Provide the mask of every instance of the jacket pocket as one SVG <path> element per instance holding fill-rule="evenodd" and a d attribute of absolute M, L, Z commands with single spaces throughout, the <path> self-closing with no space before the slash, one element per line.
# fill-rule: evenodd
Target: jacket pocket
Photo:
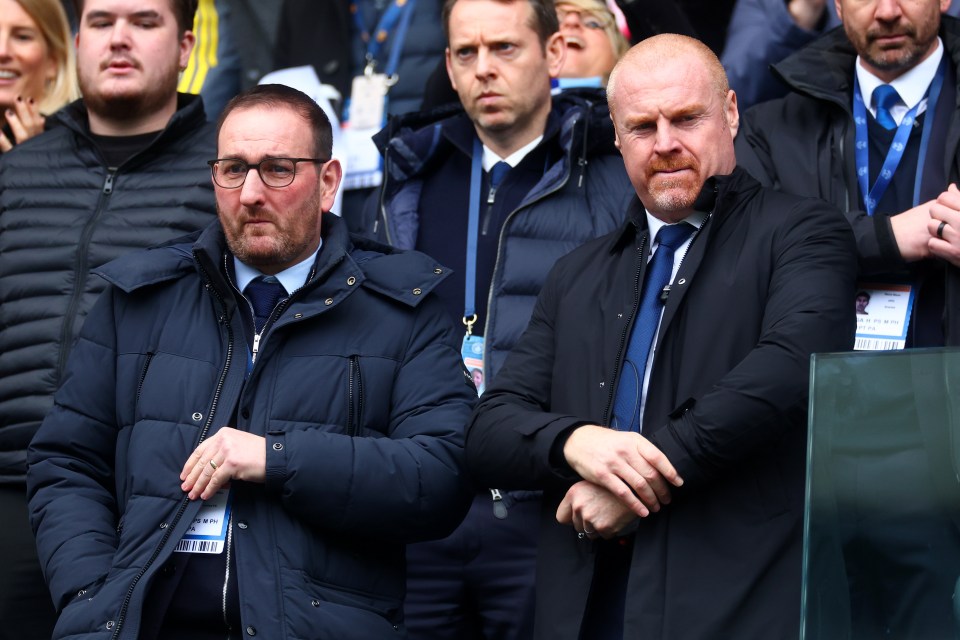
<path fill-rule="evenodd" d="M 407 637 L 401 609 L 402 596 L 394 597 L 317 580 L 305 571 L 292 569 L 281 569 L 281 579 L 288 636 L 292 638 L 318 638 L 322 632 L 323 638 L 375 638 L 379 640 L 394 638 L 398 640 Z"/>
<path fill-rule="evenodd" d="M 145 354 L 145 358 L 138 381 L 136 396 L 135 407 L 139 408 L 144 384 L 151 362 L 155 354 L 154 352 L 150 351 Z"/>
<path fill-rule="evenodd" d="M 400 618 L 401 602 L 380 594 L 323 582 L 312 577 L 304 572 L 303 577 L 305 591 L 313 598 L 321 602 L 364 610 L 378 615 L 391 622 L 396 622 Z"/>
<path fill-rule="evenodd" d="M 347 410 L 346 435 L 353 437 L 357 434 L 362 423 L 363 401 L 363 382 L 359 355 L 350 355 L 348 361 L 347 388 Z"/>

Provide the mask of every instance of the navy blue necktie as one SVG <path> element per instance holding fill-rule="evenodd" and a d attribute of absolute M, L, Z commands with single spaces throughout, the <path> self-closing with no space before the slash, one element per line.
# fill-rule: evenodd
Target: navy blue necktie
<path fill-rule="evenodd" d="M 259 335 L 276 306 L 287 294 L 285 289 L 275 277 L 269 276 L 260 276 L 249 282 L 244 291 L 245 296 L 250 302 L 253 308 L 255 321 L 255 330 Z"/>
<path fill-rule="evenodd" d="M 897 127 L 896 123 L 891 113 L 891 109 L 902 101 L 895 88 L 888 84 L 884 84 L 877 87 L 873 92 L 872 99 L 877 110 L 876 121 L 887 130 L 892 130 Z"/>
<path fill-rule="evenodd" d="M 679 224 L 662 226 L 657 235 L 658 247 L 646 269 L 640 304 L 628 345 L 621 372 L 614 403 L 614 427 L 622 431 L 640 431 L 639 413 L 643 379 L 650 350 L 658 328 L 664 303 L 661 297 L 662 290 L 669 284 L 672 272 L 675 252 L 690 236 L 696 228 L 683 221 Z"/>
<path fill-rule="evenodd" d="M 489 181 L 491 189 L 496 189 L 502 181 L 506 174 L 511 168 L 509 164 L 503 161 L 497 161 L 489 171 Z"/>

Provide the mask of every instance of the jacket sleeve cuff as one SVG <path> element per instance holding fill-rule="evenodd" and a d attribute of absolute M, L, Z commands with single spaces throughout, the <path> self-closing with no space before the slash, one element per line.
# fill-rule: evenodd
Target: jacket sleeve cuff
<path fill-rule="evenodd" d="M 892 226 L 890 216 L 874 215 L 874 219 L 876 236 L 881 255 L 885 256 L 889 261 L 898 264 L 903 264 L 904 262 L 902 257 L 892 230 Z"/>
<path fill-rule="evenodd" d="M 563 451 L 566 441 L 576 429 L 587 424 L 585 421 L 568 426 L 557 434 L 550 449 L 549 458 L 549 464 L 552 470 L 557 476 L 574 482 L 580 479 L 578 474 L 572 469 L 566 460 Z"/>
<path fill-rule="evenodd" d="M 287 475 L 287 457 L 286 434 L 282 432 L 269 432 L 266 436 L 266 454 L 265 483 L 268 490 L 279 492 L 281 491 Z"/>

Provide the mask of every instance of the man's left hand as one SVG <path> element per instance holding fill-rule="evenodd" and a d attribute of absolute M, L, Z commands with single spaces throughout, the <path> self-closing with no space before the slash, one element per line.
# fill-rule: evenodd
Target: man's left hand
<path fill-rule="evenodd" d="M 636 514 L 613 494 L 599 486 L 584 480 L 576 483 L 568 491 L 558 508 L 556 517 L 559 524 L 569 524 L 592 540 L 598 536 L 607 539 L 614 537 L 637 518 Z"/>
<path fill-rule="evenodd" d="M 190 500 L 200 499 L 207 500 L 232 479 L 260 483 L 265 482 L 266 452 L 266 438 L 225 426 L 213 436 L 200 444 L 187 460 L 180 475 L 182 491 L 188 492 Z"/>

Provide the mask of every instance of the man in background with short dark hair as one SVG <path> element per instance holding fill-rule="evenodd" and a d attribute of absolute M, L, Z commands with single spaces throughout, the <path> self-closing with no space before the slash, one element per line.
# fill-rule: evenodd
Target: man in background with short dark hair
<path fill-rule="evenodd" d="M 564 92 L 551 99 L 551 80 L 560 74 L 565 53 L 556 10 L 551 0 L 446 0 L 442 14 L 447 37 L 446 70 L 463 110 L 416 113 L 394 122 L 379 136 L 386 170 L 377 219 L 381 236 L 397 247 L 418 249 L 453 267 L 454 275 L 436 290 L 450 317 L 462 327 L 462 353 L 465 364 L 488 387 L 527 323 L 537 293 L 554 261 L 580 244 L 620 225 L 631 192 L 623 165 L 613 144 L 613 134 L 602 91 Z M 408 595 L 405 607 L 411 638 L 528 640 L 533 628 L 534 569 L 539 496 L 536 492 L 505 492 L 478 486 L 474 503 L 463 524 L 448 539 L 411 546 L 408 553 Z"/>

